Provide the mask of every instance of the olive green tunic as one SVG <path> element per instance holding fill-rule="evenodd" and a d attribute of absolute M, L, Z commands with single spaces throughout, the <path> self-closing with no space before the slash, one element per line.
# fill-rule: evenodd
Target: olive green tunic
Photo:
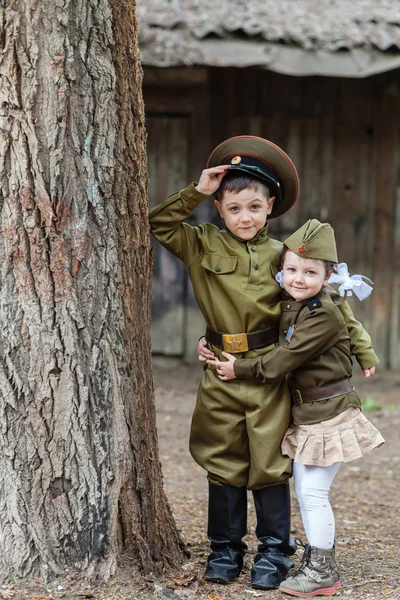
<path fill-rule="evenodd" d="M 197 302 L 209 326 L 225 333 L 236 333 L 256 331 L 275 325 L 280 317 L 280 288 L 274 277 L 279 266 L 282 243 L 269 238 L 265 226 L 252 241 L 242 241 L 227 230 L 208 223 L 194 227 L 183 222 L 207 196 L 195 190 L 194 183 L 150 211 L 151 231 L 158 241 L 187 265 Z M 281 380 L 266 386 L 254 381 L 241 381 L 221 382 L 211 366 L 203 371 L 192 421 L 190 447 L 194 459 L 206 470 L 211 481 L 255 489 L 287 481 L 291 473 L 291 461 L 280 453 L 280 444 L 290 420 L 290 396 L 286 381 Z M 348 308 L 347 319 L 356 351 L 367 358 L 370 342 L 362 327 L 353 317 Z M 276 343 L 268 347 L 236 355 L 250 358 L 260 356 L 276 348 Z M 217 356 L 221 357 L 221 349 L 212 347 Z"/>
<path fill-rule="evenodd" d="M 280 346 L 264 356 L 253 359 L 241 359 L 234 362 L 234 370 L 237 377 L 243 379 L 255 379 L 261 383 L 273 383 L 289 374 L 288 382 L 291 388 L 303 390 L 322 386 L 352 377 L 352 368 L 349 333 L 341 311 L 324 290 L 315 299 L 298 302 L 288 299 L 281 301 L 282 313 L 280 323 Z M 292 405 L 292 420 L 295 425 L 316 423 L 335 416 L 351 406 L 361 406 L 357 392 L 354 391 L 322 401 Z M 369 367 L 379 363 L 378 357 L 371 352 Z M 289 340 L 287 332 L 292 333 Z"/>

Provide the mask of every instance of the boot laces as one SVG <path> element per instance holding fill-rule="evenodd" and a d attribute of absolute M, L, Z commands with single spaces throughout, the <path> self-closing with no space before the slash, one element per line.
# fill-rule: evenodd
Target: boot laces
<path fill-rule="evenodd" d="M 301 562 L 298 569 L 295 572 L 292 577 L 295 577 L 301 573 L 306 574 L 305 572 L 305 568 L 309 565 L 311 554 L 311 545 L 307 543 L 308 544 L 304 544 L 302 540 L 295 538 L 295 542 L 298 546 L 303 548 L 303 553 L 302 557 Z"/>
<path fill-rule="evenodd" d="M 333 572 L 337 578 L 338 580 L 339 578 L 339 571 L 338 566 L 335 559 L 335 554 L 333 554 L 333 556 L 329 565 L 329 567 Z M 334 546 L 333 550 L 335 548 Z"/>

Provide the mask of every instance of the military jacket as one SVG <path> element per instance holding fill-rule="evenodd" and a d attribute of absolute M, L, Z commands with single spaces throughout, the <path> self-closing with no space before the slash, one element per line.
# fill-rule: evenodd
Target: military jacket
<path fill-rule="evenodd" d="M 288 375 L 289 386 L 293 389 L 303 390 L 323 386 L 352 376 L 350 340 L 347 326 L 339 308 L 326 292 L 322 292 L 315 299 L 300 302 L 286 299 L 281 302 L 280 341 L 279 347 L 259 358 L 235 360 L 234 370 L 237 377 L 243 379 L 255 378 L 261 383 L 271 383 Z M 292 408 L 292 419 L 295 424 L 308 424 L 322 421 L 338 414 L 350 406 L 361 406 L 358 394 L 354 391 L 334 398 L 300 405 L 294 404 Z M 380 361 L 375 354 L 375 361 L 368 366 L 376 365 Z"/>
<path fill-rule="evenodd" d="M 208 325 L 215 330 L 230 334 L 256 331 L 275 325 L 279 320 L 281 310 L 280 295 L 281 289 L 275 279 L 275 275 L 278 271 L 283 243 L 268 237 L 267 226 L 260 230 L 255 238 L 250 241 L 242 241 L 226 229 L 221 229 L 210 223 L 193 226 L 184 222 L 198 205 L 209 197 L 195 189 L 195 183 L 186 188 L 155 207 L 150 211 L 150 224 L 152 233 L 160 243 L 186 264 L 198 304 Z M 352 341 L 352 350 L 363 368 L 372 366 L 376 357 L 372 350 L 370 338 L 361 325 L 354 317 L 346 301 L 341 305 Z M 265 349 L 247 351 L 246 357 L 259 356 Z M 272 349 L 274 345 L 267 347 Z"/>
<path fill-rule="evenodd" d="M 206 223 L 195 227 L 183 222 L 192 212 L 197 205 L 209 196 L 197 191 L 193 184 L 180 193 L 172 196 L 150 211 L 151 231 L 161 244 L 173 253 L 187 265 L 197 302 L 209 326 L 216 330 L 229 333 L 252 332 L 272 326 L 278 322 L 280 314 L 280 287 L 273 277 L 278 269 L 282 247 L 282 243 L 268 238 L 267 227 L 263 228 L 252 241 L 242 241 L 225 229 L 221 230 L 213 224 Z"/>

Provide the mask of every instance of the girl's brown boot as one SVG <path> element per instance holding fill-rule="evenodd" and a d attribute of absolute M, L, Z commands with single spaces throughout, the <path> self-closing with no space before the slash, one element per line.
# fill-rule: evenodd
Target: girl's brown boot
<path fill-rule="evenodd" d="M 329 550 L 323 549 L 319 549 L 306 544 L 300 567 L 293 575 L 280 584 L 279 590 L 290 595 L 304 597 L 331 595 L 335 594 L 340 585 L 338 573 L 334 555 L 334 548 Z"/>

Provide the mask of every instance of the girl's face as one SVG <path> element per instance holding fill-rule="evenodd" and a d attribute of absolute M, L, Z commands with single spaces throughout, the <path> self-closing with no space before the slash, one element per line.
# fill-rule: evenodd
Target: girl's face
<path fill-rule="evenodd" d="M 322 260 L 309 259 L 301 257 L 288 249 L 284 257 L 283 272 L 283 285 L 288 294 L 298 301 L 310 299 L 317 295 L 323 287 L 327 286 L 330 275 L 330 273 L 327 274 L 325 264 Z"/>
<path fill-rule="evenodd" d="M 230 192 L 225 192 L 221 201 L 214 201 L 221 217 L 225 222 L 226 227 L 235 235 L 240 239 L 245 241 L 253 239 L 257 234 L 265 225 L 268 216 L 271 212 L 274 204 L 275 197 L 268 199 L 262 189 L 257 187 L 257 189 L 247 188 L 238 193 Z"/>

